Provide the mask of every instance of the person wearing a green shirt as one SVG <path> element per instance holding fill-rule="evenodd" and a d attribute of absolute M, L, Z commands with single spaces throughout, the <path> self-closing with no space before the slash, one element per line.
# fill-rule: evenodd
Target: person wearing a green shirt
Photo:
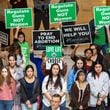
<path fill-rule="evenodd" d="M 24 67 L 29 64 L 30 54 L 30 50 L 28 42 L 25 41 L 25 35 L 21 30 L 20 32 L 18 27 L 15 34 L 14 42 L 18 42 L 21 48 L 21 52 L 23 56 L 23 59 Z"/>
<path fill-rule="evenodd" d="M 89 23 L 91 32 L 92 42 L 93 43 L 98 45 L 102 51 L 102 52 L 105 56 L 106 52 L 106 50 L 108 47 L 108 39 L 106 31 L 106 27 L 104 26 L 98 27 L 100 26 L 95 26 L 94 23 L 94 19 L 92 19 Z"/>

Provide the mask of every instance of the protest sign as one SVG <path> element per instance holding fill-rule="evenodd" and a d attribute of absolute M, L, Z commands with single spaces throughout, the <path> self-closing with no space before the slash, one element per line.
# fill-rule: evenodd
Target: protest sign
<path fill-rule="evenodd" d="M 63 64 L 61 63 L 63 63 L 61 59 L 59 58 L 48 58 L 46 62 L 46 68 L 47 70 L 50 69 L 52 64 L 55 63 L 59 64 L 61 71 L 63 68 Z"/>
<path fill-rule="evenodd" d="M 91 38 L 90 29 L 88 24 L 79 24 L 81 25 L 66 26 L 62 27 L 62 34 L 64 45 L 81 44 L 88 43 L 91 43 Z"/>
<path fill-rule="evenodd" d="M 46 46 L 46 57 L 49 58 L 58 58 L 62 57 L 62 47 L 60 46 Z"/>
<path fill-rule="evenodd" d="M 19 27 L 24 28 L 28 27 L 32 27 L 33 25 L 32 16 L 33 18 L 32 12 L 32 8 L 17 8 L 15 9 L 5 9 L 5 16 L 6 28 L 15 28 L 19 26 Z"/>
<path fill-rule="evenodd" d="M 76 2 L 65 2 L 67 3 L 62 3 L 50 4 L 49 7 L 49 15 L 50 23 L 65 22 L 76 21 Z"/>
<path fill-rule="evenodd" d="M 94 18 L 95 26 L 99 26 L 110 25 L 110 6 L 97 6 L 95 7 L 94 8 Z"/>
<path fill-rule="evenodd" d="M 35 50 L 45 50 L 46 48 L 46 46 L 53 45 L 60 45 L 61 41 L 60 34 L 60 30 L 37 30 L 33 31 L 33 39 L 32 37 L 33 40 L 32 41 L 34 49 Z"/>
<path fill-rule="evenodd" d="M 8 46 L 8 34 L 1 31 L 0 32 L 0 43 L 6 46 Z"/>

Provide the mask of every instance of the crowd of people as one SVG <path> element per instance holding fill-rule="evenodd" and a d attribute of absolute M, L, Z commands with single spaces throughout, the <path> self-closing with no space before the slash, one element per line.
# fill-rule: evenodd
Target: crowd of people
<path fill-rule="evenodd" d="M 62 70 L 59 65 L 60 64 L 54 63 L 52 64 L 50 69 L 46 70 L 46 59 L 45 50 L 42 54 L 42 58 L 40 58 L 34 57 L 33 50 L 33 48 L 29 48 L 28 42 L 25 41 L 25 34 L 18 29 L 17 27 L 13 43 L 9 46 L 8 50 L 2 50 L 2 48 L 1 47 L 0 58 L 0 108 L 2 108 L 2 110 L 50 110 L 52 107 L 52 110 L 58 110 L 58 107 L 63 109 L 61 110 L 66 110 L 70 109 L 66 107 L 70 107 L 73 110 L 97 110 L 96 108 L 100 106 L 102 107 L 102 104 L 104 104 L 104 107 L 107 108 L 109 107 L 110 77 L 109 78 L 110 74 L 109 58 L 110 54 L 108 53 L 104 55 L 97 44 L 92 44 L 84 50 L 84 56 L 80 56 L 76 54 L 77 49 L 82 45 L 75 45 L 71 53 L 71 60 L 73 60 L 74 64 L 68 74 L 67 71 L 68 63 L 67 63 L 63 61 L 63 65 Z M 30 61 L 36 65 L 35 68 L 36 66 L 37 71 L 35 71 L 33 66 L 30 63 Z M 67 94 L 69 94 L 69 100 L 70 104 L 68 106 L 67 99 Z M 58 98 L 58 101 L 54 101 L 54 99 L 57 100 Z"/>
<path fill-rule="evenodd" d="M 30 47 L 28 42 L 25 39 L 25 33 L 18 26 L 14 31 L 14 36 L 13 43 L 7 48 L 2 48 L 2 45 L 0 45 L 0 110 L 70 110 L 68 109 L 75 110 L 110 110 L 110 53 L 109 49 L 110 44 L 109 40 L 106 42 L 98 37 L 103 37 L 110 38 L 110 26 L 99 28 L 102 30 L 96 30 L 92 19 L 89 23 L 91 31 L 92 43 L 84 51 L 82 56 L 77 55 L 77 49 L 82 47 L 80 44 L 75 45 L 72 50 L 70 58 L 73 62 L 72 68 L 67 73 L 68 66 L 68 62 L 65 62 L 63 58 L 61 58 L 62 62 L 62 69 L 58 63 L 53 63 L 50 69 L 46 70 L 46 60 L 47 60 L 45 50 L 40 57 L 35 57 L 33 47 L 34 46 Z M 34 0 L 35 26 L 35 30 L 39 30 L 41 20 L 43 20 L 44 26 L 45 29 L 49 29 L 49 15 L 48 4 L 51 2 L 48 0 L 45 3 L 44 0 Z M 7 0 L 12 6 L 12 8 L 27 8 L 26 0 Z M 62 25 L 74 25 L 76 22 L 65 22 L 67 23 L 62 23 Z M 67 0 L 61 0 L 58 2 L 72 2 Z M 77 4 L 77 15 L 79 10 L 79 9 Z M 67 95 L 69 95 L 69 101 L 67 101 Z M 35 67 L 31 64 L 32 62 L 35 66 Z M 77 0 L 73 0 L 73 1 L 77 3 L 76 1 Z M 62 55 L 64 54 L 62 50 Z"/>

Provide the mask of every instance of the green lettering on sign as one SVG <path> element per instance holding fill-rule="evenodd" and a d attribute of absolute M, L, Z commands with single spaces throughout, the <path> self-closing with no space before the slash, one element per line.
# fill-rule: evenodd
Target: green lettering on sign
<path fill-rule="evenodd" d="M 62 57 L 62 47 L 60 46 L 46 46 L 46 56 L 49 58 L 58 58 Z"/>
<path fill-rule="evenodd" d="M 32 17 L 32 8 L 17 8 L 15 9 L 5 9 L 5 16 L 6 28 L 15 28 L 19 26 L 20 27 L 24 28 L 28 27 L 32 27 L 33 26 Z"/>
<path fill-rule="evenodd" d="M 110 6 L 96 6 L 98 7 L 94 7 L 94 14 L 95 26 L 100 26 L 109 25 L 110 23 Z"/>
<path fill-rule="evenodd" d="M 65 22 L 75 21 L 76 19 L 76 2 L 67 2 L 65 3 L 50 4 L 49 7 L 49 15 L 50 23 Z"/>

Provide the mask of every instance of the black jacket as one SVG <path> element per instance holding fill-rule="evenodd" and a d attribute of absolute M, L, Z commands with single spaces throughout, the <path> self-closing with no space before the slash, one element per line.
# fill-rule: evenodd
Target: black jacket
<path fill-rule="evenodd" d="M 32 98 L 28 99 L 27 95 L 28 93 L 26 86 L 26 82 L 24 78 L 23 77 L 20 81 L 19 79 L 20 83 L 20 92 L 21 96 L 20 94 L 21 98 L 20 96 L 21 102 L 21 103 L 25 103 L 27 100 L 30 100 L 31 103 L 33 103 L 37 102 L 37 97 L 40 96 L 40 84 L 38 80 L 38 78 L 35 78 L 33 89 L 32 91 L 33 97 L 30 97 Z"/>

